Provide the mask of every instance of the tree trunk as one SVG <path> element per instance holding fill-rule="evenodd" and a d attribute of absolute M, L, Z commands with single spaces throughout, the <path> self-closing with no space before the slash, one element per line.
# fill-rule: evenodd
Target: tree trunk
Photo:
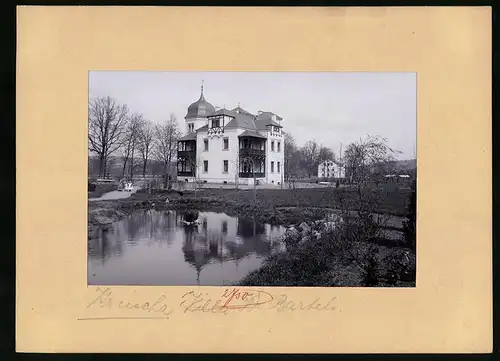
<path fill-rule="evenodd" d="M 132 146 L 131 156 L 130 161 L 130 176 L 131 182 L 133 178 L 134 162 L 134 146 Z"/>
<path fill-rule="evenodd" d="M 103 154 L 99 155 L 99 177 L 103 177 L 103 174 L 105 170 L 105 156 L 106 155 Z"/>
<path fill-rule="evenodd" d="M 167 168 L 167 164 L 165 161 L 164 166 L 164 188 L 167 189 L 168 187 L 168 175 Z"/>
<path fill-rule="evenodd" d="M 124 158 L 124 162 L 122 170 L 122 178 L 124 178 L 125 177 L 126 167 L 128 160 L 127 158 Z"/>
<path fill-rule="evenodd" d="M 145 178 L 146 174 L 147 162 L 147 158 L 143 160 L 143 178 Z"/>

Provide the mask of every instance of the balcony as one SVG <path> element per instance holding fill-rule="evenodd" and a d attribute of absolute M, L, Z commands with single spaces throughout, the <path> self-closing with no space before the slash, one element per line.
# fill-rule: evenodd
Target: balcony
<path fill-rule="evenodd" d="M 196 156 L 196 151 L 194 150 L 191 150 L 187 151 L 178 151 L 177 153 L 177 157 L 179 158 L 190 159 L 194 159 Z"/>
<path fill-rule="evenodd" d="M 254 174 L 251 172 L 240 172 L 239 175 L 240 178 L 253 178 L 254 176 Z M 255 175 L 255 178 L 264 178 L 264 172 L 256 172 Z"/>
<path fill-rule="evenodd" d="M 256 149 L 248 148 L 242 148 L 238 150 L 241 157 L 246 157 L 246 156 L 250 157 L 254 157 L 261 156 L 259 157 L 265 156 L 265 150 Z"/>

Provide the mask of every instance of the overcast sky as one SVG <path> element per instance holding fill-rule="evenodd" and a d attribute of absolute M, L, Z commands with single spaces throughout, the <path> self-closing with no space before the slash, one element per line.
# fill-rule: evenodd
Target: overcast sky
<path fill-rule="evenodd" d="M 338 155 L 341 143 L 344 150 L 347 144 L 366 135 L 379 135 L 387 138 L 390 146 L 404 152 L 397 158 L 402 159 L 416 158 L 416 73 L 393 73 L 345 72 L 331 73 L 309 72 L 163 72 L 91 71 L 89 75 L 89 97 L 110 96 L 120 103 L 127 104 L 131 111 L 141 113 L 150 120 L 160 122 L 166 120 L 171 113 L 175 113 L 182 131 L 185 131 L 184 119 L 188 106 L 199 98 L 201 83 L 203 79 L 205 99 L 213 105 L 233 109 L 239 102 L 241 107 L 254 114 L 259 110 L 274 112 L 283 118 L 282 124 L 285 131 L 293 135 L 299 145 L 311 139 L 331 148 Z"/>

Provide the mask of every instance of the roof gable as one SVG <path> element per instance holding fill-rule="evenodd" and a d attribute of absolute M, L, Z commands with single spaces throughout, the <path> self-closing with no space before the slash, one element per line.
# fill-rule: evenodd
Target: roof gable
<path fill-rule="evenodd" d="M 236 113 L 235 112 L 236 115 L 234 119 L 229 122 L 226 126 L 226 128 L 241 128 L 251 130 L 257 130 L 256 125 L 254 121 L 254 117 L 246 114 Z"/>
<path fill-rule="evenodd" d="M 259 118 L 267 118 L 272 120 L 273 115 L 275 116 L 277 120 L 283 120 L 283 118 L 276 114 L 272 112 L 264 111 L 259 111 L 259 114 L 256 116 Z"/>
<path fill-rule="evenodd" d="M 241 114 L 245 114 L 253 117 L 254 115 L 242 108 L 238 106 L 239 107 L 237 107 L 233 109 L 232 108 L 232 112 L 238 113 Z"/>

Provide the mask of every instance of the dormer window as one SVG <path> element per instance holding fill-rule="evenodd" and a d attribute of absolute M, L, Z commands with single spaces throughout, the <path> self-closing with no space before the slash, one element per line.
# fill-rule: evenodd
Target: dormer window
<path fill-rule="evenodd" d="M 216 118 L 212 119 L 212 128 L 216 128 L 220 127 L 220 118 Z"/>

